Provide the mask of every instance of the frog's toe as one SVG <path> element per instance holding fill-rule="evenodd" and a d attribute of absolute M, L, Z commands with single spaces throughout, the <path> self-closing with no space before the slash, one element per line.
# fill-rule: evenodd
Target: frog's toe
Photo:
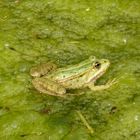
<path fill-rule="evenodd" d="M 107 83 L 107 85 L 111 85 L 110 86 L 115 84 L 119 81 L 115 78 L 113 80 L 109 80 Z"/>

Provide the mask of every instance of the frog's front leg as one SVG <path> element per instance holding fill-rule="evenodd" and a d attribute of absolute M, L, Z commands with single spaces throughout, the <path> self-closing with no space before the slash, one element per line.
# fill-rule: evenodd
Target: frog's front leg
<path fill-rule="evenodd" d="M 111 80 L 113 81 L 109 81 L 104 85 L 96 85 L 93 83 L 89 83 L 88 86 L 91 90 L 95 91 L 108 89 L 108 88 L 117 83 L 117 80 L 115 79 Z"/>
<path fill-rule="evenodd" d="M 55 70 L 57 67 L 56 65 L 50 62 L 46 63 L 40 64 L 32 68 L 31 67 L 30 74 L 31 76 L 36 77 L 40 77 L 47 74 L 51 71 Z"/>
<path fill-rule="evenodd" d="M 49 79 L 43 78 L 37 78 L 33 79 L 32 83 L 33 85 L 39 92 L 55 96 L 61 96 L 61 97 L 65 96 L 66 90 L 65 88 L 56 82 Z"/>

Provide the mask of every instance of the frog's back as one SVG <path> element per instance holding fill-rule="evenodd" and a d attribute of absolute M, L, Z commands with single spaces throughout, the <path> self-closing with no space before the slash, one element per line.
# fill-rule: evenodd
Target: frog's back
<path fill-rule="evenodd" d="M 91 67 L 92 69 L 93 59 L 92 61 L 88 59 L 86 60 L 81 62 L 81 63 L 74 65 L 70 65 L 66 67 L 62 68 L 58 68 L 58 69 L 47 76 L 45 77 L 50 78 L 56 81 L 65 81 L 76 78 L 77 77 L 83 74 L 89 70 Z"/>

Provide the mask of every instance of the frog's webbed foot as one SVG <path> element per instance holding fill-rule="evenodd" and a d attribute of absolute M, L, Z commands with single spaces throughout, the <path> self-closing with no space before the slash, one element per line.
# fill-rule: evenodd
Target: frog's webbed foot
<path fill-rule="evenodd" d="M 49 95 L 56 96 L 65 97 L 66 89 L 62 86 L 57 83 L 57 82 L 49 80 L 50 79 L 42 78 L 36 78 L 32 80 L 32 83 L 35 88 L 41 93 L 48 94 Z"/>
<path fill-rule="evenodd" d="M 109 87 L 117 83 L 118 81 L 115 77 L 113 80 L 110 80 L 105 84 Z"/>
<path fill-rule="evenodd" d="M 40 77 L 47 74 L 52 71 L 56 69 L 58 67 L 56 65 L 50 62 L 46 63 L 40 64 L 32 68 L 31 67 L 30 74 L 31 76 L 36 77 Z"/>
<path fill-rule="evenodd" d="M 110 87 L 118 82 L 118 79 L 117 81 L 115 77 L 113 80 L 109 80 L 105 85 L 97 85 L 97 86 L 93 84 L 89 84 L 88 86 L 91 90 L 95 91 L 108 89 Z"/>

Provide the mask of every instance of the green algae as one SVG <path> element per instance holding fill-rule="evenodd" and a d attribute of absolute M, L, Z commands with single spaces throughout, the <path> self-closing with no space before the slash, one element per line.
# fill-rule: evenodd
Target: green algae
<path fill-rule="evenodd" d="M 127 0 L 123 1 L 119 0 L 103 0 L 99 1 L 95 0 L 63 0 L 42 0 L 38 1 L 34 0 L 2 0 L 0 3 L 0 64 L 0 139 L 7 140 L 23 139 L 30 140 L 34 139 L 47 140 L 75 140 L 113 140 L 140 140 L 140 91 L 140 48 L 139 44 L 140 36 L 140 4 L 138 0 Z M 93 92 L 87 89 L 73 91 L 76 92 L 85 92 L 85 94 L 78 97 L 72 97 L 68 99 L 63 99 L 40 94 L 32 87 L 29 72 L 30 68 L 35 65 L 44 62 L 52 61 L 61 67 L 70 64 L 75 64 L 89 57 L 90 55 L 94 55 L 99 58 L 107 58 L 112 62 L 109 71 L 96 83 L 101 84 L 114 77 L 119 79 L 117 84 L 105 91 Z M 75 110 L 80 110 L 94 130 L 94 134 L 92 136 L 83 124 L 75 112 Z"/>

